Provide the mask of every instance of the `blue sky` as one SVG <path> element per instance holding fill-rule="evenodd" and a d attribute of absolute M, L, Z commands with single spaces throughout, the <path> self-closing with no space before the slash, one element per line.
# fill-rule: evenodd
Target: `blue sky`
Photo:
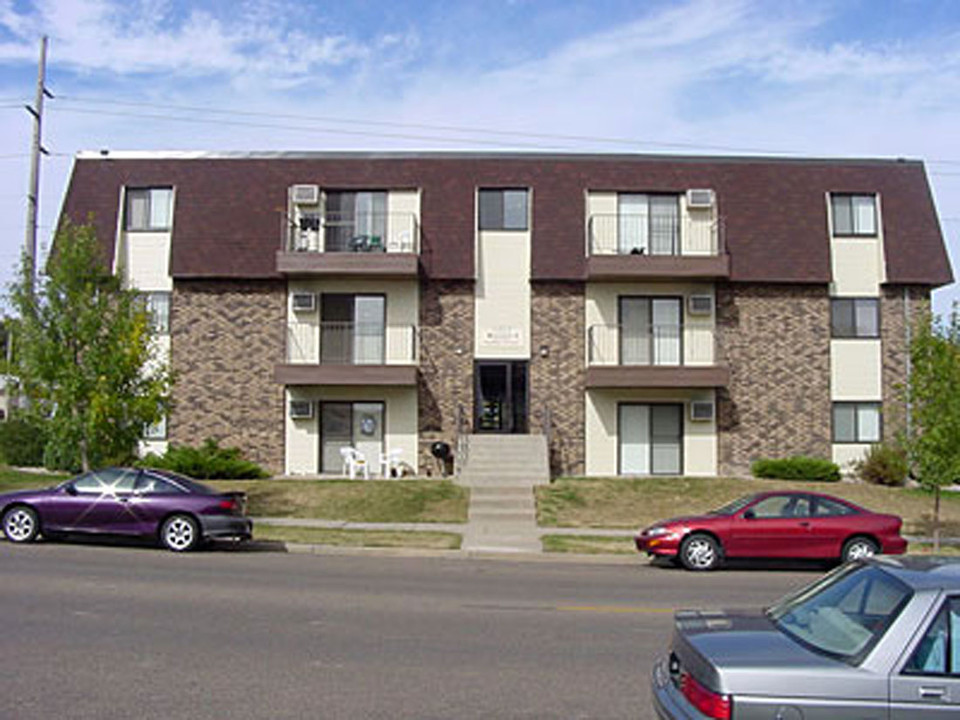
<path fill-rule="evenodd" d="M 128 0 L 0 0 L 0 282 L 9 281 L 22 245 L 30 127 L 23 104 L 32 100 L 40 34 L 50 35 L 48 86 L 57 97 L 48 103 L 44 144 L 51 152 L 42 169 L 41 240 L 48 242 L 74 152 L 91 149 L 156 150 L 502 149 L 717 154 L 777 154 L 840 157 L 907 157 L 925 159 L 955 268 L 960 267 L 960 2 L 952 0 L 653 0 L 570 2 L 531 0 L 349 2 Z M 957 285 L 935 292 L 935 308 L 942 312 L 960 295 Z"/>

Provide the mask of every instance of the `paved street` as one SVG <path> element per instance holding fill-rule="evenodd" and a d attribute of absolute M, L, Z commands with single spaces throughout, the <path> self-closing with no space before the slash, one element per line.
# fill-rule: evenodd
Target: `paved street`
<path fill-rule="evenodd" d="M 0 718 L 145 718 L 651 718 L 647 680 L 653 657 L 668 641 L 674 607 L 761 604 L 816 576 L 817 572 L 741 570 L 699 575 L 638 564 L 618 565 L 467 559 L 285 554 L 281 552 L 221 550 L 179 556 L 148 548 L 81 544 L 39 544 L 22 548 L 0 542 Z"/>

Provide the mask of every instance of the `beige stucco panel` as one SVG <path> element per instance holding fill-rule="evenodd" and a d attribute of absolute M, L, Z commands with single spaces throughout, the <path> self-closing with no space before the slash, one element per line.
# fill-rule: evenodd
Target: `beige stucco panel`
<path fill-rule="evenodd" d="M 478 232 L 477 251 L 477 278 L 475 294 L 475 358 L 529 359 L 530 355 L 530 311 L 531 303 L 530 278 L 530 232 L 493 232 Z"/>
<path fill-rule="evenodd" d="M 834 238 L 831 243 L 831 256 L 833 279 L 831 286 L 831 295 L 835 297 L 877 297 L 880 293 L 880 286 L 885 280 L 885 272 L 881 249 L 883 244 L 876 238 L 839 239 Z"/>
<path fill-rule="evenodd" d="M 286 475 L 310 475 L 319 473 L 319 416 L 317 411 L 313 419 L 296 420 L 290 419 L 288 409 L 290 400 L 361 402 L 385 402 L 384 451 L 398 449 L 402 451 L 401 461 L 418 470 L 417 453 L 417 394 L 415 389 L 409 388 L 342 387 L 332 388 L 319 388 L 292 388 L 287 391 L 285 414 L 285 438 Z"/>
<path fill-rule="evenodd" d="M 683 451 L 684 475 L 695 476 L 717 476 L 717 433 L 716 422 L 692 422 L 689 418 L 689 402 L 715 400 L 713 392 L 696 390 L 637 390 L 620 391 L 606 390 L 592 390 L 587 392 L 585 398 L 585 471 L 587 476 L 615 476 L 617 472 L 618 442 L 618 403 L 671 402 L 684 404 L 684 428 Z"/>
<path fill-rule="evenodd" d="M 418 237 L 420 222 L 420 192 L 416 190 L 395 190 L 389 192 L 387 196 L 387 209 L 389 221 L 386 247 L 388 251 L 405 251 L 413 250 L 418 251 Z"/>
<path fill-rule="evenodd" d="M 882 400 L 882 356 L 880 340 L 832 340 L 830 348 L 831 356 L 831 400 L 838 401 Z"/>
<path fill-rule="evenodd" d="M 858 461 L 863 459 L 871 446 L 868 444 L 832 444 L 832 458 L 833 462 L 840 466 L 842 472 L 846 475 L 851 475 L 854 471 L 854 464 Z"/>
<path fill-rule="evenodd" d="M 169 271 L 171 236 L 169 232 L 129 232 L 122 235 L 119 245 L 122 251 L 121 262 L 123 266 L 125 280 L 128 286 L 144 291 L 171 291 L 173 286 Z"/>

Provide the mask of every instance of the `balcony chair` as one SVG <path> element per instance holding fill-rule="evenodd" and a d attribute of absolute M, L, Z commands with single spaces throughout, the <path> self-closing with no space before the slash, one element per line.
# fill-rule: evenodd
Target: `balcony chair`
<path fill-rule="evenodd" d="M 400 477 L 401 471 L 400 467 L 401 463 L 400 459 L 403 453 L 402 449 L 394 449 L 380 454 L 380 466 L 379 470 L 381 478 Z"/>

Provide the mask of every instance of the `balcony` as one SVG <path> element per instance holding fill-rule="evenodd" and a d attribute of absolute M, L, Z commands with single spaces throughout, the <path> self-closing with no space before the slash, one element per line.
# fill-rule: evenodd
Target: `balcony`
<path fill-rule="evenodd" d="M 277 255 L 277 271 L 289 275 L 340 275 L 386 277 L 418 277 L 420 236 L 416 214 L 407 212 L 377 213 L 325 213 L 298 210 L 292 215 L 284 215 L 281 247 Z"/>
<path fill-rule="evenodd" d="M 344 385 L 357 386 L 372 385 L 415 386 L 417 381 L 417 328 L 411 325 L 387 326 L 378 323 L 360 324 L 349 322 L 323 322 L 311 324 L 304 323 L 288 326 L 285 363 L 275 366 L 275 380 L 285 385 Z"/>
<path fill-rule="evenodd" d="M 588 328 L 588 363 L 586 383 L 587 388 L 709 388 L 726 386 L 729 381 L 729 370 L 717 363 L 715 352 L 715 331 L 713 326 L 688 324 L 684 325 L 652 325 L 627 327 L 622 325 L 594 325 Z"/>
<path fill-rule="evenodd" d="M 692 215 L 681 217 L 663 217 L 618 213 L 592 214 L 587 222 L 589 255 L 587 266 L 589 280 L 656 280 L 679 279 L 713 280 L 729 277 L 730 269 L 723 236 L 723 220 L 710 217 L 699 218 Z"/>

